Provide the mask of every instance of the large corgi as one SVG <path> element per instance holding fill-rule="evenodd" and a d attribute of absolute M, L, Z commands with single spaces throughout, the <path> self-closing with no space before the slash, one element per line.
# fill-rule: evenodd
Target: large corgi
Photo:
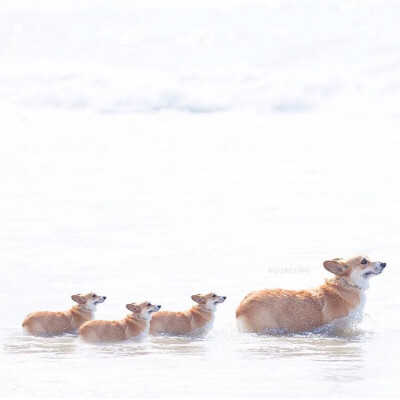
<path fill-rule="evenodd" d="M 153 313 L 157 312 L 162 307 L 159 305 L 154 305 L 148 302 L 144 302 L 139 304 L 133 303 L 126 305 L 126 308 L 132 313 L 127 315 L 127 317 L 122 320 L 115 321 L 99 320 L 90 321 L 82 325 L 78 331 L 78 337 L 84 341 L 90 343 L 113 343 L 125 341 L 132 338 L 141 339 L 148 335 L 150 323 Z"/>
<path fill-rule="evenodd" d="M 334 259 L 323 262 L 325 268 L 336 276 L 332 279 L 326 280 L 324 284 L 314 289 L 308 290 L 298 290 L 266 289 L 253 292 L 247 295 L 240 304 L 236 312 L 238 327 L 239 331 L 259 333 L 272 329 L 282 330 L 288 332 L 300 332 L 309 331 L 327 324 L 337 319 L 345 317 L 353 313 L 362 311 L 365 301 L 365 291 L 369 286 L 369 279 L 381 273 L 386 266 L 386 263 L 370 261 L 367 257 L 361 255 L 347 259 Z"/>
<path fill-rule="evenodd" d="M 82 324 L 94 318 L 94 314 L 97 304 L 104 302 L 107 296 L 99 296 L 94 293 L 89 293 L 85 295 L 78 294 L 71 296 L 72 300 L 79 304 L 77 304 L 69 310 L 60 312 L 45 311 L 33 312 L 26 317 L 22 325 L 25 332 L 37 336 L 49 336 L 75 332 Z"/>
<path fill-rule="evenodd" d="M 208 293 L 210 294 L 200 295 L 200 294 L 191 296 L 192 300 L 198 303 L 186 312 L 177 312 L 163 311 L 155 314 L 150 324 L 150 334 L 155 335 L 165 334 L 174 335 L 203 334 L 207 332 L 212 326 L 217 305 L 224 302 L 226 298 L 225 296 L 219 296 L 214 293 Z"/>

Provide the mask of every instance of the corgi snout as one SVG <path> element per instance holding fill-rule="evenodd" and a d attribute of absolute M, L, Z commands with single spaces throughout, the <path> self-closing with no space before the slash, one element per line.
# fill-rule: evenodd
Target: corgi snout
<path fill-rule="evenodd" d="M 149 311 L 150 312 L 156 312 L 160 310 L 161 309 L 161 305 L 156 305 L 152 307 L 154 308 Z"/>
<path fill-rule="evenodd" d="M 384 262 L 376 262 L 375 265 L 375 269 L 376 273 L 381 274 L 379 273 L 383 272 L 384 268 L 386 267 L 386 263 Z"/>
<path fill-rule="evenodd" d="M 154 305 L 150 303 L 147 303 L 144 308 L 147 309 L 148 314 L 149 313 L 157 312 L 161 307 L 161 305 Z"/>
<path fill-rule="evenodd" d="M 99 297 L 94 303 L 94 304 L 103 303 L 106 299 L 108 297 L 104 296 L 99 296 Z"/>
<path fill-rule="evenodd" d="M 366 278 L 369 278 L 374 275 L 378 275 L 382 273 L 386 266 L 387 265 L 386 262 L 378 262 L 380 261 L 372 263 L 372 264 L 370 268 L 366 268 L 363 275 L 365 279 Z"/>
<path fill-rule="evenodd" d="M 222 303 L 226 300 L 226 296 L 220 296 L 219 299 L 214 302 L 214 304 L 218 304 Z"/>

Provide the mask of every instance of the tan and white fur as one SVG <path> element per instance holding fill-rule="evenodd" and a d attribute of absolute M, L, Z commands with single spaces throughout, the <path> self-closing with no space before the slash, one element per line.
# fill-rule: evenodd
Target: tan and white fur
<path fill-rule="evenodd" d="M 126 308 L 132 313 L 126 316 L 123 320 L 110 321 L 106 320 L 96 320 L 90 321 L 81 326 L 78 332 L 78 337 L 84 341 L 90 343 L 113 343 L 122 342 L 131 339 L 142 339 L 148 335 L 151 320 L 153 313 L 157 312 L 162 307 L 159 305 L 154 305 L 148 302 L 144 302 L 139 304 L 135 303 L 126 304 Z"/>
<path fill-rule="evenodd" d="M 210 293 L 203 295 L 199 294 L 190 296 L 194 302 L 198 303 L 186 312 L 177 312 L 163 311 L 155 314 L 150 324 L 150 334 L 155 335 L 167 334 L 168 335 L 180 335 L 205 334 L 212 327 L 214 319 L 214 315 L 217 305 L 224 302 L 226 298 L 225 296 L 219 296 L 214 293 Z"/>
<path fill-rule="evenodd" d="M 71 296 L 72 300 L 79 304 L 66 311 L 57 312 L 47 311 L 42 311 L 34 312 L 28 315 L 23 322 L 22 326 L 25 332 L 37 336 L 52 336 L 76 332 L 79 327 L 86 322 L 93 319 L 97 304 L 105 302 L 106 296 L 99 296 L 92 292 L 85 295 L 78 294 Z"/>
<path fill-rule="evenodd" d="M 323 262 L 324 268 L 336 276 L 326 280 L 324 284 L 316 288 L 308 290 L 263 289 L 248 294 L 243 300 L 236 311 L 238 329 L 243 332 L 261 333 L 270 330 L 281 330 L 292 333 L 310 331 L 328 324 L 335 320 L 346 317 L 357 312 L 361 313 L 365 303 L 365 291 L 369 286 L 369 279 L 381 273 L 386 266 L 386 263 L 370 261 L 367 257 L 358 254 L 358 256 L 346 259 L 338 258 Z"/>

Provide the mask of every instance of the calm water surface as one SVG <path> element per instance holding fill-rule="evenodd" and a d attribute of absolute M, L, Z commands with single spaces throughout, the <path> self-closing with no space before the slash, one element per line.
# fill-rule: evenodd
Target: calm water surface
<path fill-rule="evenodd" d="M 400 212 L 400 155 L 398 5 L 385 1 L 319 2 L 311 14 L 309 1 L 277 1 L 225 7 L 216 2 L 182 2 L 182 8 L 154 8 L 155 2 L 58 2 L 1 2 L 15 11 L 0 13 L 0 317 L 0 397 L 139 398 L 189 397 L 210 398 L 336 397 L 397 396 L 400 371 L 399 266 Z M 246 294 L 258 288 L 305 288 L 320 284 L 330 275 L 321 266 L 325 259 L 351 256 L 361 252 L 388 264 L 383 274 L 371 280 L 363 323 L 346 336 L 308 334 L 293 336 L 258 336 L 237 333 L 234 317 L 235 308 Z M 96 318 L 117 319 L 126 316 L 125 303 L 148 300 L 162 305 L 163 310 L 185 310 L 192 306 L 191 294 L 213 291 L 228 298 L 217 311 L 213 330 L 204 338 L 150 338 L 144 342 L 92 347 L 78 343 L 75 337 L 37 338 L 22 335 L 21 322 L 29 312 L 37 310 L 65 310 L 72 306 L 71 295 L 93 291 L 108 297 L 98 308 Z"/>
<path fill-rule="evenodd" d="M 398 279 L 396 231 L 399 225 L 396 209 L 400 203 L 397 192 L 391 184 L 398 169 L 389 168 L 379 157 L 368 175 L 354 167 L 363 160 L 363 153 L 356 157 L 351 175 L 320 163 L 321 147 L 304 159 L 301 152 L 293 152 L 282 160 L 287 136 L 270 138 L 265 145 L 263 127 L 270 122 L 259 118 L 259 131 L 252 132 L 252 140 L 234 134 L 235 148 L 220 152 L 222 147 L 233 139 L 212 130 L 233 116 L 211 117 L 207 122 L 210 133 L 185 142 L 185 123 L 174 134 L 174 142 L 166 141 L 157 131 L 159 123 L 172 132 L 178 117 L 155 121 L 148 116 L 135 122 L 148 126 L 130 142 L 117 141 L 105 133 L 94 141 L 84 130 L 73 136 L 67 122 L 60 138 L 49 143 L 47 134 L 31 137 L 24 124 L 18 135 L 8 137 L 8 145 L 18 148 L 17 157 L 5 155 L 2 162 L 16 174 L 17 181 L 5 180 L 8 190 L 3 193 L 1 222 L 2 274 L 0 313 L 3 317 L 0 331 L 2 368 L 0 383 L 2 396 L 73 397 L 105 397 L 226 396 L 230 397 L 331 396 L 394 396 L 398 394 L 397 379 L 400 367 Z M 345 337 L 312 334 L 295 336 L 260 336 L 237 333 L 233 312 L 245 294 L 257 288 L 270 287 L 304 288 L 319 284 L 329 275 L 322 267 L 322 260 L 362 252 L 389 264 L 383 274 L 371 280 L 363 324 Z M 218 308 L 213 329 L 205 338 L 150 338 L 144 342 L 92 347 L 78 343 L 75 337 L 35 338 L 23 335 L 20 326 L 26 314 L 37 309 L 63 310 L 71 307 L 70 295 L 91 290 L 107 296 L 107 300 L 98 306 L 97 318 L 115 319 L 125 317 L 127 302 L 149 300 L 162 305 L 164 310 L 183 310 L 192 306 L 191 294 L 213 291 L 228 297 Z M 380 139 L 389 154 L 395 152 L 392 141 L 395 136 L 389 135 Z M 253 141 L 276 149 L 267 159 Z M 117 120 L 103 117 L 103 130 L 112 130 Z M 303 135 L 297 146 L 304 146 L 316 136 Z M 122 118 L 118 127 L 126 139 L 126 120 Z M 378 207 L 382 192 L 391 193 L 385 200 L 385 207 Z M 363 149 L 373 155 L 377 147 L 368 144 Z M 320 166 L 320 170 L 307 172 L 310 162 Z M 331 140 L 335 149 L 343 139 L 340 135 Z M 213 165 L 198 168 L 204 156 Z M 344 202 L 339 187 L 346 187 L 349 193 Z M 325 176 L 335 176 L 330 185 L 325 185 Z M 179 153 L 174 148 L 177 141 L 181 143 Z M 84 148 L 76 147 L 83 140 Z"/>

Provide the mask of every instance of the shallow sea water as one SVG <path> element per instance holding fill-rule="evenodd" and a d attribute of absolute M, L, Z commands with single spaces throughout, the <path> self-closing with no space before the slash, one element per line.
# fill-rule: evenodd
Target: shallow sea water
<path fill-rule="evenodd" d="M 23 122 L 8 140 L 9 147 L 16 146 L 19 156 L 3 154 L 2 163 L 19 175 L 17 183 L 6 180 L 13 190 L 5 191 L 2 200 L 8 211 L 2 215 L 2 281 L 0 310 L 4 322 L 0 329 L 2 364 L 0 383 L 2 394 L 7 397 L 80 397 L 158 397 L 177 396 L 210 397 L 365 396 L 395 396 L 398 392 L 396 377 L 400 367 L 396 354 L 400 354 L 397 285 L 397 244 L 392 234 L 398 226 L 398 215 L 389 216 L 399 202 L 391 183 L 398 169 L 386 168 L 382 158 L 364 176 L 365 170 L 336 171 L 335 180 L 325 186 L 325 176 L 333 172 L 330 166 L 310 172 L 306 180 L 301 172 L 319 159 L 320 150 L 312 150 L 304 159 L 297 150 L 281 161 L 286 137 L 267 138 L 276 151 L 266 158 L 253 143 L 265 141 L 264 126 L 278 124 L 283 133 L 288 128 L 284 123 L 270 118 L 250 116 L 257 126 L 251 133 L 252 139 L 234 133 L 242 130 L 240 123 L 251 118 L 244 114 L 228 136 L 220 133 L 219 127 L 236 117 L 229 115 L 197 117 L 197 129 L 208 126 L 208 132 L 186 141 L 186 123 L 175 129 L 175 141 L 167 140 L 159 127 L 172 131 L 178 119 L 184 122 L 191 117 L 163 114 L 155 118 L 150 116 L 102 117 L 101 135 L 93 138 L 86 128 L 97 116 L 83 114 L 58 128 L 60 141 L 51 139 L 53 119 L 42 123 L 44 135 L 30 135 Z M 362 252 L 389 263 L 383 274 L 371 280 L 363 323 L 347 335 L 335 336 L 328 331 L 317 334 L 261 336 L 237 333 L 233 312 L 245 294 L 257 288 L 270 287 L 304 288 L 320 284 L 329 275 L 322 267 L 323 259 Z M 25 315 L 34 310 L 62 310 L 71 307 L 70 294 L 92 290 L 107 296 L 107 300 L 98 306 L 97 318 L 113 319 L 125 317 L 125 303 L 147 299 L 160 304 L 167 310 L 184 310 L 191 306 L 190 294 L 211 291 L 227 296 L 226 302 L 218 306 L 213 330 L 204 338 L 160 337 L 112 346 L 90 346 L 78 343 L 75 337 L 36 338 L 23 335 L 20 325 Z M 143 129 L 140 133 L 131 130 L 134 140 L 127 142 L 106 134 L 116 128 L 120 133 L 133 121 Z M 388 153 L 397 151 L 392 145 L 395 135 L 388 134 L 380 138 Z M 296 148 L 312 142 L 319 131 L 315 129 L 302 137 Z M 354 163 L 361 162 L 367 150 L 371 155 L 378 150 L 375 145 L 359 153 Z M 390 193 L 383 208 L 376 208 L 382 192 Z M 343 142 L 339 133 L 331 139 L 332 151 Z M 379 180 L 380 190 L 369 190 L 377 180 L 374 172 L 389 179 Z M 344 201 L 338 189 L 342 185 L 348 186 L 349 194 Z M 37 113 L 26 115 L 31 125 L 36 121 Z M 309 123 L 302 117 L 297 120 L 297 126 Z M 205 159 L 213 166 L 198 167 Z M 362 206 L 358 206 L 365 193 L 369 194 Z M 313 207 L 308 206 L 310 195 L 312 191 Z M 159 137 L 154 142 L 151 132 Z"/>
<path fill-rule="evenodd" d="M 2 125 L 0 136 L 0 316 L 0 397 L 75 398 L 155 398 L 394 397 L 399 395 L 400 352 L 399 287 L 400 122 L 399 113 L 398 7 L 391 2 L 323 2 L 310 14 L 307 1 L 282 1 L 224 7 L 205 2 L 167 8 L 152 0 L 143 5 L 117 1 L 118 7 L 101 2 L 37 2 L 38 10 L 6 0 L 12 11 L 0 13 L 0 110 Z M 383 274 L 371 280 L 363 322 L 343 336 L 328 330 L 298 335 L 253 335 L 237 333 L 234 312 L 244 295 L 258 288 L 306 288 L 321 284 L 329 275 L 321 263 L 329 258 L 350 256 L 361 252 L 388 265 Z M 79 343 L 75 337 L 37 338 L 22 334 L 21 323 L 29 312 L 37 310 L 65 310 L 72 306 L 70 295 L 94 291 L 108 299 L 97 307 L 96 319 L 123 319 L 127 302 L 148 300 L 161 305 L 163 310 L 184 310 L 192 307 L 191 294 L 213 291 L 228 298 L 218 309 L 212 331 L 203 338 L 160 337 L 109 346 L 90 346 Z"/>

